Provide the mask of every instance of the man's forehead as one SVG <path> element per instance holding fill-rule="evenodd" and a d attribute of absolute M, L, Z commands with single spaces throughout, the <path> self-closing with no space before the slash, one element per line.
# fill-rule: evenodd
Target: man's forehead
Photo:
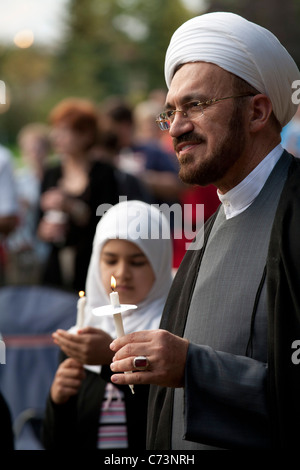
<path fill-rule="evenodd" d="M 200 99 L 202 95 L 204 99 L 211 98 L 210 93 L 214 94 L 221 88 L 227 89 L 231 82 L 231 74 L 220 67 L 214 64 L 206 62 L 191 62 L 182 65 L 178 68 L 173 77 L 170 86 L 166 99 L 166 104 L 167 104 L 175 100 L 183 101 L 187 99 Z"/>

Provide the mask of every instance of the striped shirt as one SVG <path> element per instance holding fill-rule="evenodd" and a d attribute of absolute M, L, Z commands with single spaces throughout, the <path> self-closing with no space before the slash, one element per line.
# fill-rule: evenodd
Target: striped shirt
<path fill-rule="evenodd" d="M 128 447 L 126 416 L 126 412 L 124 398 L 124 394 L 116 387 L 109 382 L 106 387 L 101 409 L 99 420 L 98 437 L 98 442 L 97 449 L 124 449 Z"/>

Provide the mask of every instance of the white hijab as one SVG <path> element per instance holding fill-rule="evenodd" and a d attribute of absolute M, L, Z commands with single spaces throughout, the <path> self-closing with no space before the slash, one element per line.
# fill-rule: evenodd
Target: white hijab
<path fill-rule="evenodd" d="M 155 275 L 155 281 L 147 297 L 139 304 L 137 309 L 122 313 L 125 334 L 135 331 L 146 329 L 158 329 L 165 301 L 172 281 L 172 242 L 170 236 L 169 223 L 164 215 L 155 207 L 140 201 L 124 201 L 110 208 L 103 216 L 97 226 L 93 243 L 93 249 L 87 276 L 86 287 L 86 295 L 87 301 L 83 326 L 90 326 L 103 329 L 114 338 L 116 337 L 114 322 L 112 316 L 95 316 L 91 309 L 110 304 L 109 296 L 106 292 L 102 283 L 100 273 L 100 254 L 106 242 L 115 238 L 125 239 L 137 245 L 146 256 L 151 264 Z"/>
<path fill-rule="evenodd" d="M 166 55 L 165 64 L 165 77 L 168 88 L 176 69 L 180 64 L 203 61 L 215 64 L 243 79 L 260 92 L 269 96 L 272 103 L 274 114 L 283 127 L 290 121 L 297 109 L 297 104 L 292 103 L 292 82 L 300 79 L 300 75 L 297 65 L 287 51 L 270 31 L 235 14 L 224 12 L 215 12 L 206 14 L 190 19 L 178 28 L 172 36 Z"/>

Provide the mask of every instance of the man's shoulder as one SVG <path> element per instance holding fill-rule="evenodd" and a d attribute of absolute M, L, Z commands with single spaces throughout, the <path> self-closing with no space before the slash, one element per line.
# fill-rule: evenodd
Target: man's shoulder
<path fill-rule="evenodd" d="M 295 219 L 300 220 L 300 159 L 297 158 L 287 153 L 291 161 L 289 166 L 288 173 L 285 183 L 282 190 L 277 210 L 277 215 L 276 220 L 282 220 L 285 214 L 289 214 L 293 213 L 293 220 Z"/>
<path fill-rule="evenodd" d="M 300 190 L 299 180 L 300 174 L 300 159 L 293 156 L 294 155 L 288 154 L 291 158 L 291 162 L 289 168 L 288 174 L 285 185 L 285 189 L 293 188 L 293 192 L 296 188 L 299 192 Z"/>

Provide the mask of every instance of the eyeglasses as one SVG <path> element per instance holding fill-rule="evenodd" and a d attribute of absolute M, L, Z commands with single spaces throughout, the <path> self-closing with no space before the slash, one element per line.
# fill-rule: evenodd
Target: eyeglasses
<path fill-rule="evenodd" d="M 232 98 L 236 98 L 254 96 L 253 92 L 247 94 L 235 95 L 222 98 L 218 99 L 216 98 L 208 100 L 203 102 L 199 101 L 191 101 L 184 103 L 180 109 L 169 110 L 161 113 L 157 116 L 156 121 L 161 131 L 169 130 L 175 118 L 175 114 L 178 112 L 182 113 L 185 118 L 193 119 L 204 114 L 204 110 L 208 107 L 220 101 Z"/>

